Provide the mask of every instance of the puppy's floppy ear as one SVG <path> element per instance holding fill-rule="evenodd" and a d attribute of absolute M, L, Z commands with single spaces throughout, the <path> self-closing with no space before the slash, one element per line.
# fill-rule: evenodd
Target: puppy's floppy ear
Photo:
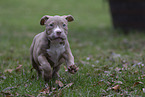
<path fill-rule="evenodd" d="M 74 21 L 74 19 L 72 15 L 66 15 L 68 16 L 64 16 L 67 21 L 70 22 Z"/>
<path fill-rule="evenodd" d="M 42 17 L 40 21 L 40 25 L 45 25 L 46 21 L 51 17 L 47 15 L 46 15 Z"/>

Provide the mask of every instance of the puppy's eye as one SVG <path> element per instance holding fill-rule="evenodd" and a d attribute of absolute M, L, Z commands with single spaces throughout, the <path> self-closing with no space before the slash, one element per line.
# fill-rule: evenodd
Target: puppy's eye
<path fill-rule="evenodd" d="M 63 24 L 63 27 L 67 26 L 65 25 L 67 24 Z"/>
<path fill-rule="evenodd" d="M 50 24 L 49 26 L 53 27 L 54 24 Z"/>

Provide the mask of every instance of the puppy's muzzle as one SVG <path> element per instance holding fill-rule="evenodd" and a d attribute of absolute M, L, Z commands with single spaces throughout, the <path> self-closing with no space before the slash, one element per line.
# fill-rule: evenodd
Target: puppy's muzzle
<path fill-rule="evenodd" d="M 62 32 L 61 31 L 57 31 L 56 33 L 58 37 L 60 37 Z"/>

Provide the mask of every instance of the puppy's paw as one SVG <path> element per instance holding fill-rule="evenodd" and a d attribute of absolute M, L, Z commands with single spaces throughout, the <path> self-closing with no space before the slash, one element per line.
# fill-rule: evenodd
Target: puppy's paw
<path fill-rule="evenodd" d="M 68 72 L 72 74 L 75 74 L 78 70 L 79 68 L 75 65 L 70 65 L 68 68 Z"/>

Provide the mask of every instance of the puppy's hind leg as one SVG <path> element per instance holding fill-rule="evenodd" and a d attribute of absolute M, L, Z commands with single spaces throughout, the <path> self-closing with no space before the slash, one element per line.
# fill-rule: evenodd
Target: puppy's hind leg
<path fill-rule="evenodd" d="M 38 80 L 41 74 L 41 72 L 38 66 L 40 65 L 38 63 L 37 65 L 33 58 L 31 55 L 31 63 L 33 67 L 31 69 L 31 74 L 34 68 L 37 72 L 37 80 Z"/>

